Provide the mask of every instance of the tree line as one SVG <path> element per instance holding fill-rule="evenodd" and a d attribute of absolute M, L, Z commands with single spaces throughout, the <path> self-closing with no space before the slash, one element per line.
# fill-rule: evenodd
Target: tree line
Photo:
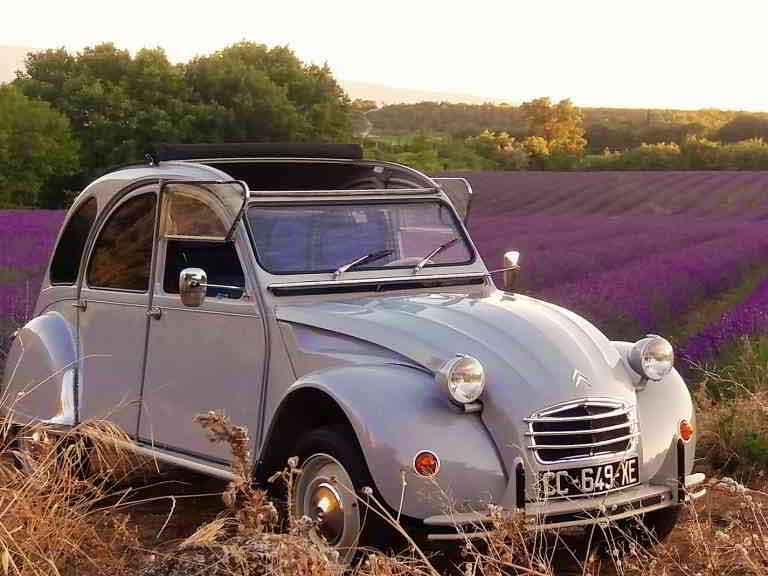
<path fill-rule="evenodd" d="M 134 55 L 107 42 L 73 54 L 63 48 L 31 53 L 13 83 L 0 86 L 0 206 L 63 207 L 90 179 L 114 166 L 142 161 L 146 152 L 159 142 L 291 141 L 362 142 L 368 157 L 397 161 L 431 172 L 461 169 L 487 170 L 648 169 L 768 169 L 768 114 L 745 114 L 715 110 L 693 111 L 577 108 L 567 99 L 555 103 L 544 97 L 516 106 L 491 104 L 479 105 L 423 102 L 379 107 L 371 101 L 350 101 L 327 66 L 305 64 L 289 48 L 242 42 L 185 63 L 172 64 L 162 49 L 142 49 Z"/>
<path fill-rule="evenodd" d="M 344 141 L 352 138 L 348 99 L 327 66 L 306 65 L 287 48 L 243 42 L 181 64 L 172 64 L 162 49 L 142 49 L 134 55 L 107 42 L 74 54 L 62 48 L 29 54 L 24 69 L 10 85 L 0 86 L 0 204 L 17 205 L 61 206 L 92 177 L 114 166 L 140 161 L 156 142 L 186 143 L 236 141 Z"/>
<path fill-rule="evenodd" d="M 711 109 L 690 111 L 682 110 L 604 108 L 581 107 L 580 111 L 583 119 L 584 136 L 587 141 L 586 153 L 601 153 L 607 148 L 614 151 L 631 149 L 642 144 L 671 143 L 681 144 L 687 139 L 693 137 L 731 143 L 756 138 L 768 139 L 768 113 L 744 113 Z M 517 139 L 523 138 L 529 134 L 529 119 L 525 107 L 490 103 L 478 105 L 440 102 L 423 102 L 412 104 L 396 104 L 370 110 L 371 102 L 355 101 L 352 109 L 369 110 L 365 117 L 373 124 L 372 134 L 379 137 L 398 136 L 416 133 L 424 133 L 461 138 L 476 135 L 484 131 L 499 133 L 504 132 Z"/>
<path fill-rule="evenodd" d="M 517 107 L 490 105 L 464 105 L 424 103 L 370 109 L 368 102 L 352 102 L 353 111 L 365 109 L 365 117 L 371 122 L 365 144 L 370 157 L 409 164 L 430 172 L 449 170 L 712 170 L 768 170 L 768 115 L 717 111 L 649 111 L 575 108 L 568 99 L 554 104 L 547 98 L 540 98 Z M 412 120 L 410 132 L 381 130 L 378 113 L 390 119 L 383 124 L 389 128 L 401 126 L 399 114 L 405 112 L 404 117 Z M 441 119 L 443 130 L 419 129 L 431 126 L 436 117 Z M 493 126 L 494 121 L 511 127 L 509 131 Z M 455 134 L 445 129 L 462 126 Z M 394 109 L 397 122 L 390 122 Z"/>

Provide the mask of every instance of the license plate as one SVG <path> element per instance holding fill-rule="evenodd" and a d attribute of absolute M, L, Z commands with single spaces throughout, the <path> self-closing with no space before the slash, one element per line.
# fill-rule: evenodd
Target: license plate
<path fill-rule="evenodd" d="M 541 472 L 539 478 L 539 494 L 542 499 L 574 496 L 593 495 L 631 486 L 639 483 L 638 470 L 638 458 L 632 458 L 623 461 L 579 468 Z"/>

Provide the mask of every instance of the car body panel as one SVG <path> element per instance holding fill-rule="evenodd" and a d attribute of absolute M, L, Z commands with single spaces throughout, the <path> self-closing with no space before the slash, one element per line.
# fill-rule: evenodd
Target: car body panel
<path fill-rule="evenodd" d="M 486 429 L 477 415 L 460 414 L 435 387 L 431 375 L 409 366 L 373 364 L 351 366 L 312 372 L 297 380 L 288 393 L 307 387 L 317 388 L 332 397 L 344 411 L 355 431 L 376 487 L 390 508 L 413 518 L 424 518 L 438 510 L 455 510 L 460 511 L 484 509 L 491 503 L 499 501 L 507 482 L 502 464 Z M 440 473 L 433 480 L 417 476 L 413 469 L 414 457 L 422 450 L 431 450 L 441 459 Z"/>
<path fill-rule="evenodd" d="M 46 312 L 35 317 L 17 332 L 6 360 L 1 404 L 3 412 L 10 415 L 16 423 L 27 423 L 42 420 L 55 424 L 74 425 L 78 416 L 76 327 L 75 309 L 63 303 L 58 307 L 54 306 Z"/>
<path fill-rule="evenodd" d="M 212 410 L 224 412 L 234 423 L 247 425 L 253 429 L 258 425 L 264 358 L 264 325 L 253 300 L 227 301 L 210 298 L 199 308 L 185 308 L 177 295 L 155 295 L 153 304 L 161 313 L 160 317 L 151 319 L 139 436 L 141 441 L 160 446 L 168 446 L 223 462 L 231 459 L 229 446 L 210 442 L 194 417 Z"/>

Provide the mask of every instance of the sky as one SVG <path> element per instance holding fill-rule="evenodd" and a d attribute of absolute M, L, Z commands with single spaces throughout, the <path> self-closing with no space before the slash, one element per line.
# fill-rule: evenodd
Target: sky
<path fill-rule="evenodd" d="M 474 95 L 516 103 L 542 96 L 571 99 L 579 106 L 657 107 L 695 109 L 708 107 L 749 110 L 768 110 L 768 82 L 766 52 L 768 1 L 652 0 L 574 0 L 564 1 L 472 0 L 303 1 L 219 0 L 212 2 L 164 0 L 117 2 L 110 0 L 3 0 L 0 28 L 0 44 L 40 48 L 63 46 L 75 50 L 107 40 L 133 51 L 146 46 L 162 46 L 173 61 L 183 61 L 241 40 L 289 46 L 305 61 L 328 63 L 340 79 L 377 83 L 397 87 Z"/>

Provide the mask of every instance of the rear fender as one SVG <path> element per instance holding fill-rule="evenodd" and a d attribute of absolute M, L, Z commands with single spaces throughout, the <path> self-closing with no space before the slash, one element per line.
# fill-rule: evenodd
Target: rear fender
<path fill-rule="evenodd" d="M 18 331 L 12 343 L 5 367 L 2 390 L 2 412 L 18 424 L 43 421 L 53 424 L 74 425 L 78 420 L 77 367 L 75 328 L 61 313 L 52 311 L 34 318 Z"/>
<path fill-rule="evenodd" d="M 378 364 L 342 367 L 310 373 L 296 382 L 288 391 L 289 395 L 303 389 L 312 388 L 322 391 L 339 406 L 355 433 L 375 486 L 389 507 L 415 519 L 452 511 L 481 510 L 492 502 L 498 503 L 503 496 L 506 484 L 505 472 L 494 444 L 478 414 L 464 414 L 449 402 L 445 392 L 440 390 L 431 374 L 411 366 Z M 416 475 L 413 468 L 414 457 L 420 450 L 431 450 L 439 457 L 441 465 L 438 475 L 432 481 Z"/>

